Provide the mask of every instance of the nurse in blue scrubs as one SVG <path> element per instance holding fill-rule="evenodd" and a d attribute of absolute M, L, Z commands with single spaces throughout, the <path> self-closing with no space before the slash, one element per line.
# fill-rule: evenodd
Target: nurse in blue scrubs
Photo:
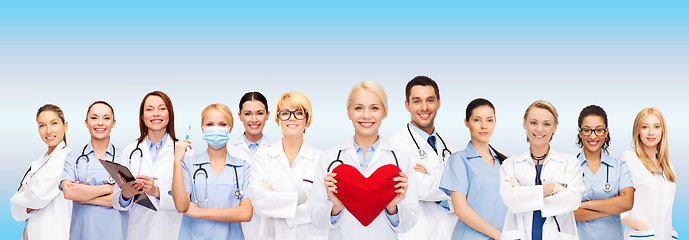
<path fill-rule="evenodd" d="M 84 147 L 75 147 L 66 159 L 60 188 L 63 192 L 65 199 L 74 201 L 70 231 L 70 239 L 126 239 L 126 232 L 128 220 L 128 212 L 116 210 L 112 206 L 112 197 L 114 182 L 102 165 L 98 160 L 101 159 L 120 163 L 120 152 L 110 141 L 110 133 L 116 123 L 113 109 L 106 101 L 96 101 L 88 109 L 85 124 L 89 131 L 92 140 Z"/>
<path fill-rule="evenodd" d="M 581 112 L 578 119 L 579 133 L 577 137 L 577 143 L 583 150 L 578 156 L 584 177 L 585 190 L 580 208 L 574 211 L 578 232 L 581 239 L 602 239 L 619 240 L 623 239 L 623 230 L 619 214 L 632 208 L 634 200 L 634 190 L 630 172 L 625 161 L 609 156 L 607 150 L 610 140 L 608 129 L 608 121 L 606 112 L 600 107 L 595 105 L 591 105 L 584 108 Z"/>
<path fill-rule="evenodd" d="M 251 218 L 253 210 L 249 196 L 248 186 L 250 169 L 249 163 L 244 160 L 232 156 L 228 153 L 227 144 L 234 119 L 230 110 L 226 105 L 215 103 L 205 108 L 202 113 L 202 126 L 205 140 L 209 145 L 202 153 L 192 156 L 185 156 L 186 149 L 191 147 L 189 140 L 182 140 L 176 145 L 173 171 L 172 194 L 176 209 L 181 213 L 184 213 L 179 234 L 179 239 L 244 239 L 240 222 L 248 222 Z"/>
<path fill-rule="evenodd" d="M 507 210 L 499 195 L 500 183 L 500 166 L 506 157 L 494 149 L 489 143 L 496 124 L 494 105 L 486 99 L 478 98 L 469 103 L 466 110 L 465 125 L 470 130 L 471 140 L 463 151 L 452 154 L 448 161 L 440 183 L 440 189 L 450 196 L 455 214 L 459 219 L 453 232 L 452 239 L 500 239 L 502 228 Z"/>

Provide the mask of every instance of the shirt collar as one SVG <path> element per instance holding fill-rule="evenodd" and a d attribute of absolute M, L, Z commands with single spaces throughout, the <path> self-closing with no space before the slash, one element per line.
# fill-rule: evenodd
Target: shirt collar
<path fill-rule="evenodd" d="M 86 149 L 84 150 L 84 154 L 88 155 L 96 153 L 95 152 L 93 149 L 92 142 L 89 142 L 87 145 Z M 114 150 L 114 145 L 113 145 L 109 142 L 108 141 L 108 146 L 106 150 L 106 155 L 108 155 L 114 158 L 113 154 Z M 108 160 L 110 160 L 109 158 Z"/>
<path fill-rule="evenodd" d="M 615 166 L 615 162 L 614 162 L 612 157 L 602 152 L 601 155 L 601 163 L 605 163 L 607 165 L 611 167 L 613 167 Z M 586 165 L 587 161 L 585 158 L 585 155 L 583 151 L 583 149 L 578 155 L 577 157 L 580 162 L 580 166 Z"/>
<path fill-rule="evenodd" d="M 422 138 L 424 142 L 427 141 L 428 137 L 432 135 L 434 136 L 437 135 L 434 127 L 433 130 L 432 134 L 428 134 L 428 133 L 415 126 L 414 124 L 410 123 L 408 123 L 408 124 L 412 130 L 418 134 Z M 437 139 L 437 136 L 436 137 Z"/>
<path fill-rule="evenodd" d="M 467 159 L 478 158 L 482 158 L 482 157 L 477 151 L 471 142 L 470 140 L 466 147 L 465 151 L 467 155 Z M 497 155 L 489 146 L 489 150 L 494 159 L 497 159 Z"/>
<path fill-rule="evenodd" d="M 196 157 L 192 164 L 192 165 L 197 166 L 199 165 L 210 164 L 210 157 L 207 151 L 207 150 L 202 153 Z M 245 161 L 241 159 L 237 158 L 234 157 L 230 155 L 229 150 L 226 154 L 226 165 L 240 167 L 244 165 Z"/>
<path fill-rule="evenodd" d="M 160 148 L 161 148 L 163 144 L 167 142 L 168 134 L 167 132 L 163 137 L 160 142 L 151 142 L 148 136 L 145 138 L 146 144 L 149 148 L 149 149 L 156 145 Z"/>
<path fill-rule="evenodd" d="M 373 145 L 369 147 L 367 152 L 375 152 L 375 150 L 379 147 L 381 140 L 380 136 L 378 136 L 378 139 Z M 357 151 L 357 153 L 360 149 L 364 150 L 362 148 L 357 145 L 353 138 L 352 139 L 352 140 L 355 151 Z"/>
<path fill-rule="evenodd" d="M 263 134 L 260 139 L 255 143 L 252 142 L 247 139 L 245 134 L 247 133 L 243 133 L 242 135 L 242 139 L 243 139 L 245 144 L 248 146 L 252 145 L 250 144 L 255 144 L 260 145 L 263 139 Z"/>

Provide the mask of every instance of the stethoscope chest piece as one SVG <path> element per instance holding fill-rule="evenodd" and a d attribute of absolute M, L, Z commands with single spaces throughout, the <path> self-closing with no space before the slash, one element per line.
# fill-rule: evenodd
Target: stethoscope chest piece
<path fill-rule="evenodd" d="M 114 179 L 115 178 L 110 177 L 109 176 L 107 180 L 108 184 L 112 184 L 111 185 L 116 183 Z"/>
<path fill-rule="evenodd" d="M 427 153 L 423 150 L 420 149 L 419 151 L 419 155 L 421 159 L 425 159 L 427 157 Z"/>
<path fill-rule="evenodd" d="M 238 189 L 238 190 L 235 191 L 235 196 L 238 198 L 236 199 L 241 199 L 243 197 L 243 193 L 242 191 Z"/>
<path fill-rule="evenodd" d="M 606 192 L 610 192 L 612 188 L 611 185 L 612 184 L 606 183 L 604 186 L 603 190 Z"/>

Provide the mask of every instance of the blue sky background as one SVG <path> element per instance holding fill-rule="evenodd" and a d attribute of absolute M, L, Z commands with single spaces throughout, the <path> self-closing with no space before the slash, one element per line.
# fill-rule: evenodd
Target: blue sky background
<path fill-rule="evenodd" d="M 112 134 L 113 144 L 123 148 L 138 136 L 137 109 L 143 94 L 153 90 L 162 90 L 170 95 L 174 104 L 179 135 L 191 124 L 194 146 L 203 147 L 200 135 L 200 112 L 206 105 L 216 102 L 226 103 L 236 113 L 238 100 L 244 92 L 258 90 L 269 98 L 270 106 L 279 94 L 289 91 L 301 91 L 310 98 L 314 106 L 314 119 L 305 140 L 317 148 L 326 149 L 343 141 L 353 133 L 344 105 L 350 87 L 361 80 L 374 80 L 383 84 L 389 96 L 390 112 L 381 129 L 381 135 L 388 137 L 397 132 L 410 117 L 403 106 L 405 83 L 416 75 L 429 75 L 441 86 L 442 106 L 435 124 L 445 138 L 463 147 L 470 138 L 461 121 L 466 104 L 477 96 L 490 99 L 496 105 L 498 124 L 491 144 L 509 156 L 527 150 L 521 123 L 524 109 L 533 101 L 543 99 L 553 102 L 560 114 L 560 125 L 551 146 L 559 151 L 575 153 L 576 119 L 581 108 L 591 104 L 600 105 L 608 111 L 612 141 L 610 149 L 613 157 L 631 148 L 631 126 L 636 113 L 644 107 L 656 106 L 665 114 L 669 131 L 671 160 L 675 164 L 678 180 L 673 219 L 675 228 L 683 235 L 689 227 L 689 207 L 679 204 L 689 201 L 686 182 L 689 154 L 685 150 L 689 142 L 689 98 L 686 93 L 689 88 L 689 4 L 684 1 L 395 1 L 281 1 L 277 2 L 179 1 L 2 1 L 0 7 L 0 105 L 3 116 L 0 120 L 0 147 L 3 153 L 4 173 L 0 181 L 0 235 L 10 238 L 19 237 L 24 226 L 10 218 L 9 200 L 28 165 L 46 150 L 35 127 L 35 110 L 46 102 L 62 106 L 70 125 L 68 141 L 74 149 L 88 142 L 88 133 L 83 124 L 87 105 L 96 100 L 106 100 L 114 106 L 118 123 Z M 281 134 L 275 124 L 269 122 L 265 130 L 268 137 L 277 140 Z M 244 130 L 237 121 L 232 135 L 237 138 Z"/>

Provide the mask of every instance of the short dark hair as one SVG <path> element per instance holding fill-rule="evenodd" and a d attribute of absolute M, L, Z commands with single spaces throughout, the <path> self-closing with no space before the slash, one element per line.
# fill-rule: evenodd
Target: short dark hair
<path fill-rule="evenodd" d="M 416 76 L 411 80 L 407 83 L 405 91 L 406 101 L 410 101 L 409 100 L 411 89 L 415 86 L 431 86 L 434 88 L 436 96 L 438 100 L 440 99 L 440 95 L 438 86 L 436 82 L 429 77 L 425 76 Z"/>
<path fill-rule="evenodd" d="M 578 119 L 578 128 L 581 129 L 584 118 L 590 116 L 598 116 L 602 118 L 606 129 L 608 128 L 608 120 L 607 115 L 603 108 L 599 106 L 595 105 L 589 105 L 581 110 Z M 608 134 L 606 138 L 603 143 L 602 148 L 606 153 L 609 153 L 607 149 L 609 146 L 611 139 L 610 135 L 608 130 Z M 581 149 L 584 146 L 581 137 L 577 133 L 577 139 L 576 143 Z"/>

